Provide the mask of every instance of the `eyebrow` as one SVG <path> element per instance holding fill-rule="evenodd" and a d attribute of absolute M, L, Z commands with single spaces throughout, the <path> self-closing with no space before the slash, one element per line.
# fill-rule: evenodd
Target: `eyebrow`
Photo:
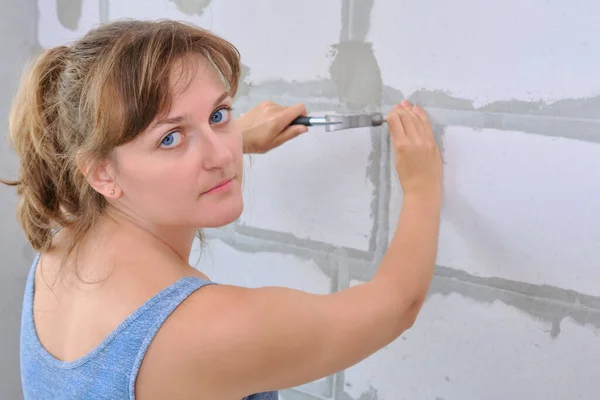
<path fill-rule="evenodd" d="M 183 115 L 184 116 L 179 116 L 163 119 L 159 121 L 152 125 L 151 129 L 155 129 L 163 125 L 180 124 L 185 120 L 187 116 Z M 213 108 L 215 108 L 222 102 L 226 99 L 231 96 L 229 92 L 225 91 L 220 95 L 214 103 Z"/>
<path fill-rule="evenodd" d="M 161 120 L 152 125 L 151 129 L 155 129 L 163 125 L 179 124 L 183 121 L 185 120 L 186 116 L 185 115 L 183 116 L 178 116 Z"/>
<path fill-rule="evenodd" d="M 221 94 L 221 95 L 215 102 L 213 106 L 213 108 L 215 108 L 222 102 L 229 97 L 231 97 L 229 91 L 226 91 Z"/>

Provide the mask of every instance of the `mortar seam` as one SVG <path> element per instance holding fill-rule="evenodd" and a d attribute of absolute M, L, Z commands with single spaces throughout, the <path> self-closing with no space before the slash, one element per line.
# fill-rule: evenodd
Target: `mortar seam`
<path fill-rule="evenodd" d="M 526 119 L 537 119 L 551 121 L 573 122 L 589 124 L 600 124 L 600 118 L 590 118 L 580 117 L 562 116 L 543 114 L 520 112 L 508 112 L 488 111 L 480 109 L 465 109 L 449 107 L 429 106 L 422 106 L 428 112 L 441 111 L 462 114 L 469 114 L 479 116 L 492 116 L 505 118 Z M 293 99 L 293 101 L 301 101 L 308 105 L 312 103 L 316 104 L 326 102 L 332 105 L 338 105 L 337 99 L 324 97 L 324 98 L 307 97 L 303 95 L 280 94 L 282 95 L 270 95 L 270 99 Z M 250 89 L 250 95 L 254 92 L 260 91 L 262 85 L 253 85 Z M 383 102 L 382 106 L 390 109 L 396 104 Z M 296 85 L 301 86 L 301 83 Z"/>
<path fill-rule="evenodd" d="M 600 297 L 580 292 L 570 289 L 557 287 L 544 284 L 537 284 L 503 278 L 493 277 L 478 277 L 462 270 L 458 270 L 440 265 L 436 265 L 436 270 L 434 273 L 434 277 L 439 280 L 450 282 L 455 282 L 489 290 L 493 292 L 498 292 L 521 296 L 525 298 L 541 300 L 557 304 L 567 305 L 575 309 L 579 308 L 596 312 L 600 312 L 600 306 L 596 307 L 580 302 L 562 300 L 549 296 L 537 293 L 531 294 L 524 293 L 516 289 L 502 287 L 498 285 L 475 282 L 468 278 L 495 279 L 508 285 L 512 285 L 525 284 L 535 289 L 549 288 L 560 291 L 568 292 L 572 297 L 588 299 L 587 301 L 598 302 L 600 305 Z M 373 261 L 360 259 L 350 256 L 346 256 L 337 252 L 329 253 L 303 247 L 292 245 L 288 243 L 265 238 L 261 238 L 245 235 L 237 232 L 233 235 L 213 235 L 207 236 L 207 239 L 216 239 L 224 241 L 229 241 L 228 245 L 243 253 L 248 251 L 237 249 L 235 245 L 235 235 L 243 236 L 250 245 L 254 245 L 258 248 L 262 248 L 261 252 L 297 256 L 286 251 L 277 251 L 260 246 L 266 242 L 282 249 L 288 248 L 301 251 L 308 259 L 325 256 L 329 257 L 336 263 L 350 263 L 355 262 L 367 264 Z M 454 271 L 458 271 L 465 277 L 451 276 L 439 272 L 439 267 Z M 350 280 L 354 279 L 351 272 Z M 369 268 L 369 265 L 364 265 L 365 268 Z"/>
<path fill-rule="evenodd" d="M 596 307 L 581 303 L 569 302 L 549 296 L 545 296 L 537 294 L 528 294 L 515 290 L 497 286 L 495 285 L 488 285 L 481 283 L 465 280 L 455 277 L 451 277 L 444 275 L 434 274 L 435 279 L 439 281 L 456 282 L 462 285 L 470 286 L 493 291 L 505 294 L 542 302 L 552 305 L 567 307 L 575 310 L 600 314 L 600 306 Z M 590 298 L 600 301 L 600 297 L 596 297 L 571 290 L 557 287 L 551 287 L 557 290 L 566 291 Z M 511 280 L 500 278 L 496 278 L 508 283 L 525 283 L 525 282 Z M 539 285 L 526 283 L 534 288 L 548 287 L 550 285 Z M 460 296 L 467 296 L 459 292 L 458 292 Z M 499 297 L 495 299 L 501 301 Z"/>

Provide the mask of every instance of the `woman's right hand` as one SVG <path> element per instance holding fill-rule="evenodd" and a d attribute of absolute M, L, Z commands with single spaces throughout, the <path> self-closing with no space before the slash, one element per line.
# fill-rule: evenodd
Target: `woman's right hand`
<path fill-rule="evenodd" d="M 387 114 L 387 121 L 391 136 L 392 145 L 395 151 L 395 167 L 405 196 L 433 196 L 440 197 L 442 182 L 442 163 L 439 149 L 435 140 L 430 122 L 426 113 L 421 107 L 412 105 L 407 101 L 403 101 Z"/>

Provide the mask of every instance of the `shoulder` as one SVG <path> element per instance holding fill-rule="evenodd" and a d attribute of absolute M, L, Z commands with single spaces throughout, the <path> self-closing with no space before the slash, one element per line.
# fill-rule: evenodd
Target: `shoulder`
<path fill-rule="evenodd" d="M 367 283 L 334 294 L 320 295 L 282 287 L 266 287 L 253 289 L 224 285 L 208 285 L 193 293 L 172 313 L 157 334 L 142 364 L 137 384 L 140 393 L 160 393 L 156 398 L 181 397 L 201 392 L 206 398 L 242 398 L 253 393 L 267 392 L 300 385 L 332 374 L 356 363 L 390 341 L 398 333 L 393 329 L 373 330 L 373 326 L 382 325 L 390 316 L 383 307 L 380 286 Z M 403 321 L 395 324 L 399 331 L 405 328 Z M 173 390 L 185 391 L 174 395 Z M 150 397 L 139 396 L 143 400 Z"/>
<path fill-rule="evenodd" d="M 202 391 L 205 396 L 222 386 L 214 380 L 225 375 L 218 372 L 223 360 L 235 361 L 239 355 L 232 353 L 244 335 L 248 335 L 252 325 L 250 321 L 252 308 L 247 302 L 253 290 L 234 286 L 214 284 L 204 284 L 182 301 L 161 326 L 149 347 L 140 368 L 136 384 L 136 392 L 139 399 L 177 397 L 173 390 L 181 391 L 181 395 Z M 214 283 L 207 280 L 201 283 Z M 198 274 L 199 279 L 206 278 Z"/>
<path fill-rule="evenodd" d="M 255 289 L 249 289 L 235 286 L 216 284 L 199 276 L 201 280 L 197 282 L 198 289 L 194 291 L 184 299 L 164 322 L 149 349 L 149 353 L 154 351 L 158 353 L 165 349 L 164 355 L 170 357 L 175 354 L 184 355 L 194 355 L 193 362 L 198 363 L 198 354 L 212 349 L 217 343 L 232 339 L 239 334 L 239 329 L 243 327 L 246 332 L 250 329 L 255 311 L 253 303 Z"/>

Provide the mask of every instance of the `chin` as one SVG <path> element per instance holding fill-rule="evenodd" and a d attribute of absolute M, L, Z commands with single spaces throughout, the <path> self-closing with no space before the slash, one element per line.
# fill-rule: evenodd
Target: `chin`
<path fill-rule="evenodd" d="M 198 215 L 195 222 L 201 228 L 216 228 L 228 225 L 236 221 L 242 214 L 244 206 L 241 196 L 236 199 L 231 199 L 216 205 L 209 210 L 202 210 L 202 215 Z"/>

